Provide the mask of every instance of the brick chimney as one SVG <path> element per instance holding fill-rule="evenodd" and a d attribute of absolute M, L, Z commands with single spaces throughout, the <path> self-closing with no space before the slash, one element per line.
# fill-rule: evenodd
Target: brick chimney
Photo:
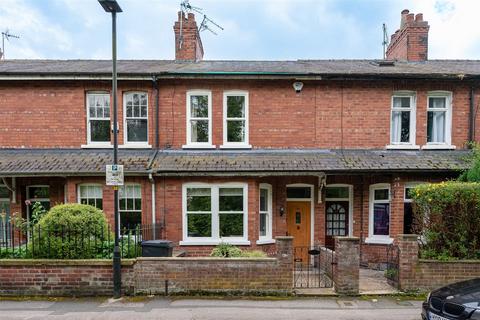
<path fill-rule="evenodd" d="M 386 58 L 389 60 L 425 61 L 428 59 L 428 35 L 429 27 L 428 22 L 423 20 L 423 14 L 421 13 L 416 15 L 408 12 L 410 11 L 406 9 L 401 12 L 401 20 L 400 29 L 395 32 L 391 37 L 391 40 L 386 52 Z"/>
<path fill-rule="evenodd" d="M 179 61 L 202 61 L 204 53 L 202 43 L 195 19 L 194 13 L 189 13 L 186 17 L 184 12 L 180 11 L 178 14 L 178 21 L 176 21 L 174 25 L 175 39 L 175 59 Z"/>

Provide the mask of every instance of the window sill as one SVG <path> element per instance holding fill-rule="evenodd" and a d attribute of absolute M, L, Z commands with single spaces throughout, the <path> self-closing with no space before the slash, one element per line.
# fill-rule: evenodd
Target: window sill
<path fill-rule="evenodd" d="M 201 240 L 197 241 L 193 240 L 180 241 L 179 244 L 180 246 L 184 246 L 205 245 L 213 245 L 211 246 L 217 245 L 221 243 L 227 243 L 233 245 L 251 245 L 250 241 L 246 240 L 228 240 L 222 239 L 224 240 Z"/>
<path fill-rule="evenodd" d="M 129 144 L 120 145 L 119 148 L 122 149 L 151 149 L 152 147 L 152 145 L 148 144 L 139 144 L 127 143 Z"/>
<path fill-rule="evenodd" d="M 182 148 L 185 149 L 216 149 L 216 146 L 214 145 L 183 145 Z"/>
<path fill-rule="evenodd" d="M 381 244 L 388 245 L 393 243 L 394 239 L 389 237 L 368 237 L 365 239 L 365 243 L 368 244 Z"/>
<path fill-rule="evenodd" d="M 420 148 L 423 150 L 455 150 L 456 148 L 457 147 L 453 145 L 441 144 L 426 144 L 428 145 L 424 145 Z"/>
<path fill-rule="evenodd" d="M 84 145 L 81 145 L 81 148 L 88 149 L 98 149 L 113 148 L 113 145 L 111 144 L 88 144 Z"/>
<path fill-rule="evenodd" d="M 273 244 L 276 242 L 274 239 L 259 239 L 261 240 L 257 240 L 256 243 L 258 245 Z"/>
<path fill-rule="evenodd" d="M 225 144 L 218 147 L 221 149 L 252 149 L 252 146 L 248 144 L 241 144 L 235 145 L 229 144 Z"/>
<path fill-rule="evenodd" d="M 420 146 L 419 145 L 415 145 L 405 144 L 406 145 L 400 144 L 390 144 L 392 145 L 387 145 L 385 148 L 388 150 L 419 150 L 420 148 Z"/>

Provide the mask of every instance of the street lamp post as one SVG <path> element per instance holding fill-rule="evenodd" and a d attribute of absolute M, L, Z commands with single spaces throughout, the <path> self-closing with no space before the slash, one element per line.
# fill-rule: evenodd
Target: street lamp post
<path fill-rule="evenodd" d="M 116 53 L 117 49 L 116 44 L 116 12 L 123 12 L 116 0 L 98 0 L 98 1 L 105 11 L 111 13 L 112 17 L 112 85 L 113 107 L 113 138 L 114 142 L 113 151 L 113 164 L 114 166 L 118 164 L 118 139 L 117 116 L 117 60 Z M 114 298 L 119 298 L 121 295 L 121 257 L 119 243 L 119 216 L 118 207 L 119 203 L 118 198 L 118 187 L 114 185 L 114 211 L 115 237 L 113 257 L 113 294 Z"/>

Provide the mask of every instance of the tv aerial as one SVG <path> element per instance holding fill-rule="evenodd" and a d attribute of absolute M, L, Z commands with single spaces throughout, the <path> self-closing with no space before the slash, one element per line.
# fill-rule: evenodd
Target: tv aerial
<path fill-rule="evenodd" d="M 386 49 L 389 43 L 388 35 L 387 30 L 386 24 L 384 22 L 382 26 L 383 35 L 383 39 L 382 43 L 383 47 L 383 59 L 386 59 Z"/>
<path fill-rule="evenodd" d="M 2 47 L 0 53 L 0 60 L 5 60 L 5 40 L 9 41 L 10 37 L 11 38 L 19 39 L 20 37 L 16 35 L 10 33 L 8 29 L 4 30 L 6 31 L 1 32 L 2 36 Z"/>
<path fill-rule="evenodd" d="M 184 16 L 188 16 L 188 13 L 195 12 L 203 16 L 203 20 L 198 28 L 198 33 L 206 30 L 210 32 L 215 35 L 218 35 L 215 29 L 224 30 L 224 28 L 211 19 L 207 17 L 207 16 L 203 11 L 203 9 L 192 5 L 189 2 L 189 0 L 182 0 L 180 7 L 181 11 Z M 183 41 L 183 18 L 180 21 L 180 48 L 182 47 Z"/>

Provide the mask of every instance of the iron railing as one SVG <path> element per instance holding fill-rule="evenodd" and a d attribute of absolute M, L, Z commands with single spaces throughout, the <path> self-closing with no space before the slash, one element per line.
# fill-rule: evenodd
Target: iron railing
<path fill-rule="evenodd" d="M 399 276 L 399 249 L 397 245 L 391 244 L 386 247 L 386 253 L 387 259 L 385 272 L 385 276 L 391 285 L 395 286 L 396 287 L 398 286 Z"/>
<path fill-rule="evenodd" d="M 46 228 L 39 225 L 18 227 L 9 222 L 0 222 L 0 259 L 81 259 L 108 259 L 112 258 L 114 242 L 114 231 L 112 227 L 95 226 L 87 228 L 83 228 L 76 226 L 70 227 Z M 134 258 L 141 255 L 141 241 L 147 240 L 161 239 L 163 229 L 161 224 L 139 226 L 120 228 L 120 245 L 122 258 Z"/>

